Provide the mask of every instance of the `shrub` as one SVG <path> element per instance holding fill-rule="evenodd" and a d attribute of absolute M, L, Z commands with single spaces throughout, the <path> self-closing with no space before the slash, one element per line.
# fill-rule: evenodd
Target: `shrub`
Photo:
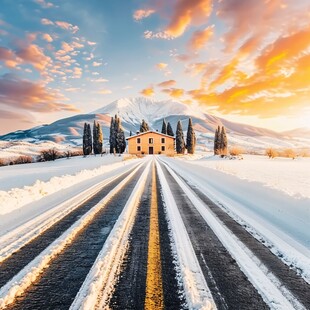
<path fill-rule="evenodd" d="M 229 151 L 230 155 L 233 156 L 238 156 L 242 154 L 243 152 L 244 154 L 244 150 L 239 147 L 235 146 L 233 147 L 231 147 Z"/>
<path fill-rule="evenodd" d="M 267 148 L 265 154 L 270 158 L 274 158 L 278 156 L 278 152 L 272 148 Z"/>
<path fill-rule="evenodd" d="M 52 149 L 50 149 L 41 151 L 40 156 L 40 161 L 53 161 L 57 159 L 58 157 L 59 159 L 59 154 L 57 150 L 54 148 Z"/>
<path fill-rule="evenodd" d="M 6 166 L 7 164 L 7 163 L 4 159 L 0 159 L 0 168 L 2 166 Z"/>
<path fill-rule="evenodd" d="M 283 152 L 283 156 L 289 158 L 295 159 L 296 158 L 296 154 L 294 150 L 292 149 L 285 149 Z"/>
<path fill-rule="evenodd" d="M 19 157 L 13 160 L 13 164 L 19 164 L 32 163 L 33 160 L 31 156 L 19 156 Z"/>

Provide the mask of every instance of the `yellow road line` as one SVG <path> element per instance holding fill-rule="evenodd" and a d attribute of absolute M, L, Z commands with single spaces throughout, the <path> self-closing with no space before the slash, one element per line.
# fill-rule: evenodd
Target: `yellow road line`
<path fill-rule="evenodd" d="M 158 207 L 157 192 L 156 179 L 155 166 L 153 163 L 152 172 L 152 193 L 150 213 L 149 243 L 148 244 L 148 257 L 147 272 L 146 287 L 145 308 L 146 310 L 150 309 L 154 310 L 154 309 L 158 310 L 163 309 L 164 303 L 163 296 L 162 273 L 161 267 L 160 246 L 159 230 L 158 213 Z"/>

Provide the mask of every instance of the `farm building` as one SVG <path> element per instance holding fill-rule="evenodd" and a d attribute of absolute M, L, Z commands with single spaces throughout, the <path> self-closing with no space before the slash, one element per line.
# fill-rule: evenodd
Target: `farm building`
<path fill-rule="evenodd" d="M 174 143 L 174 137 L 155 131 L 146 131 L 127 138 L 126 139 L 128 142 L 128 154 L 165 154 L 170 155 L 174 154 L 175 150 Z"/>

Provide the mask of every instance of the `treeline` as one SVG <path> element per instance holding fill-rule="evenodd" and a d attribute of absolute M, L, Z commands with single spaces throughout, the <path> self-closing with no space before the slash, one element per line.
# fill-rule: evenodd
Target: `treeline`
<path fill-rule="evenodd" d="M 227 139 L 226 130 L 224 126 L 222 126 L 222 128 L 219 126 L 218 126 L 215 132 L 214 143 L 214 155 L 218 155 L 227 156 L 228 152 L 228 143 Z"/>
<path fill-rule="evenodd" d="M 84 123 L 83 138 L 83 155 L 85 156 L 89 155 L 93 152 L 95 155 L 98 154 L 102 154 L 103 139 L 103 135 L 101 127 L 99 123 L 94 120 L 93 129 L 93 134 L 91 133 L 91 129 L 90 124 Z"/>

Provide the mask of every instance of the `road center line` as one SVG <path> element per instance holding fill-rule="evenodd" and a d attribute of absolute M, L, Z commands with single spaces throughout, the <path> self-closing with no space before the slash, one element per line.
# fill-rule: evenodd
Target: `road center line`
<path fill-rule="evenodd" d="M 161 268 L 160 245 L 159 227 L 158 214 L 158 208 L 157 189 L 155 167 L 153 162 L 152 171 L 152 192 L 150 214 L 149 240 L 148 247 L 148 254 L 147 273 L 146 286 L 145 309 L 163 309 L 163 302 L 164 304 L 163 295 L 162 272 Z"/>

